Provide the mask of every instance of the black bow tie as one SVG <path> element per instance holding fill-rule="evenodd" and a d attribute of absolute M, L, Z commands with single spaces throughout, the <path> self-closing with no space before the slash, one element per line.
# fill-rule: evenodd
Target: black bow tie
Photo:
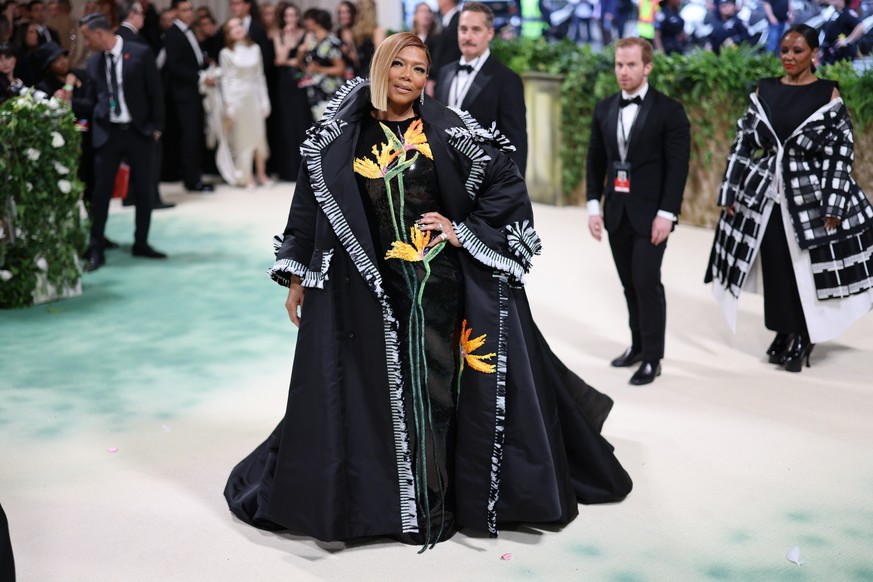
<path fill-rule="evenodd" d="M 459 63 L 456 65 L 456 69 L 459 73 L 461 71 L 465 71 L 469 74 L 473 73 L 474 69 L 472 65 Z"/>
<path fill-rule="evenodd" d="M 642 103 L 642 97 L 638 95 L 630 99 L 620 98 L 620 108 L 623 108 L 632 104 L 641 105 Z"/>

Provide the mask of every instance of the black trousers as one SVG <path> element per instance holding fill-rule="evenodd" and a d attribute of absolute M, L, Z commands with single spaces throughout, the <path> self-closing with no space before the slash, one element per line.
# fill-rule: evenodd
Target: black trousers
<path fill-rule="evenodd" d="M 15 582 L 15 570 L 7 519 L 1 505 L 0 507 L 0 581 L 5 582 Z"/>
<path fill-rule="evenodd" d="M 806 323 L 800 299 L 780 207 L 777 203 L 774 206 L 765 230 L 760 249 L 764 292 L 764 307 L 765 327 L 774 332 L 801 334 L 808 338 Z"/>
<path fill-rule="evenodd" d="M 635 232 L 624 213 L 619 225 L 608 233 L 609 242 L 620 280 L 623 286 L 629 314 L 629 325 L 632 337 L 632 346 L 635 351 L 641 350 L 643 361 L 655 362 L 663 359 L 665 346 L 666 312 L 665 292 L 661 280 L 661 267 L 666 246 L 666 241 L 659 246 L 652 245 L 650 232 L 643 237 Z"/>
<path fill-rule="evenodd" d="M 179 156 L 182 167 L 182 176 L 185 187 L 190 189 L 202 180 L 202 158 L 204 147 L 204 113 L 201 101 L 176 101 L 175 106 L 178 117 L 180 138 L 179 147 Z"/>
<path fill-rule="evenodd" d="M 95 150 L 95 184 L 91 214 L 92 222 L 89 249 L 103 252 L 105 227 L 107 221 L 109 204 L 114 185 L 116 173 L 122 160 L 126 159 L 131 168 L 131 179 L 134 183 L 134 188 L 137 193 L 147 193 L 153 190 L 153 158 L 155 154 L 154 140 L 141 134 L 131 126 L 113 124 L 110 128 L 109 138 L 105 144 Z M 134 246 L 143 246 L 147 244 L 153 202 L 151 196 L 136 196 L 136 208 Z"/>

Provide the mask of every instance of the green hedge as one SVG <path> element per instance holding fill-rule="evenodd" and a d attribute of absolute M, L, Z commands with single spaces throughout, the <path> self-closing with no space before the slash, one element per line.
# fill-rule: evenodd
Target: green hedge
<path fill-rule="evenodd" d="M 720 176 L 733 134 L 736 121 L 748 105 L 748 97 L 760 78 L 782 75 L 781 65 L 776 57 L 747 47 L 722 50 L 720 57 L 711 52 L 697 51 L 687 55 L 656 55 L 650 82 L 659 90 L 685 104 L 692 126 L 692 177 L 688 188 L 704 187 L 712 182 L 712 175 Z M 565 76 L 561 88 L 563 136 L 562 160 L 564 196 L 571 201 L 582 196 L 577 189 L 584 182 L 586 154 L 590 125 L 595 103 L 618 90 L 613 71 L 613 52 L 611 48 L 595 53 L 588 45 L 578 46 L 571 42 L 551 44 L 542 39 L 521 39 L 510 41 L 493 41 L 492 53 L 516 72 L 535 71 Z M 837 80 L 855 126 L 856 140 L 873 124 L 873 70 L 859 76 L 848 62 L 822 69 L 819 73 L 820 77 Z M 873 176 L 861 175 L 862 185 L 873 182 Z M 855 169 L 866 172 L 859 159 Z M 693 176 L 702 172 L 710 174 Z"/>
<path fill-rule="evenodd" d="M 0 173 L 3 183 L 0 199 L 0 308 L 21 307 L 33 304 L 35 291 L 40 279 L 59 290 L 77 286 L 81 273 L 77 257 L 85 245 L 86 233 L 80 215 L 80 202 L 83 186 L 77 177 L 80 154 L 80 135 L 69 107 L 54 100 L 36 99 L 29 93 L 5 102 L 0 108 Z"/>

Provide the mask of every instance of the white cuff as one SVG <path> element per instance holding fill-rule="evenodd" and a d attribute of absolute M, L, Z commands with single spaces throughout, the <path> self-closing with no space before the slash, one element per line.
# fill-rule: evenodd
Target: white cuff
<path fill-rule="evenodd" d="M 670 212 L 662 210 L 657 211 L 657 216 L 663 218 L 670 220 L 672 222 L 676 222 L 678 217 L 674 214 Z"/>
<path fill-rule="evenodd" d="M 587 211 L 589 217 L 597 216 L 601 216 L 601 209 L 599 200 L 587 200 Z"/>

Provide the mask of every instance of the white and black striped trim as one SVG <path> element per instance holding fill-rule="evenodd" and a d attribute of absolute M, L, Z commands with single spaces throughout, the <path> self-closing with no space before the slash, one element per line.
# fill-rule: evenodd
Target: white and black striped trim
<path fill-rule="evenodd" d="M 516 151 L 516 147 L 512 145 L 509 139 L 496 127 L 496 122 L 492 122 L 491 129 L 484 128 L 469 112 L 456 108 L 448 108 L 460 117 L 467 129 L 472 135 L 476 141 L 490 141 L 502 151 L 507 153 Z"/>
<path fill-rule="evenodd" d="M 268 274 L 273 281 L 285 287 L 290 287 L 291 283 L 291 275 L 295 275 L 303 279 L 308 271 L 305 265 L 291 259 L 282 259 L 276 261 L 270 269 L 268 269 Z"/>
<path fill-rule="evenodd" d="M 336 91 L 326 107 L 322 118 L 322 122 L 328 122 L 333 121 L 340 106 L 346 97 L 359 85 L 368 81 L 360 77 L 357 77 L 348 81 L 340 88 Z"/>
<path fill-rule="evenodd" d="M 445 131 L 449 135 L 448 143 L 457 150 L 471 160 L 472 164 L 469 174 L 465 183 L 465 188 L 471 200 L 475 199 L 484 180 L 486 170 L 491 158 L 475 141 L 467 130 L 459 128 L 450 128 Z"/>
<path fill-rule="evenodd" d="M 502 255 L 489 247 L 484 243 L 462 222 L 460 223 L 453 223 L 453 229 L 460 243 L 474 258 L 487 266 L 491 267 L 507 274 L 520 282 L 523 282 L 526 271 L 525 267 L 520 263 Z"/>
<path fill-rule="evenodd" d="M 509 300 L 509 289 L 506 275 L 499 275 L 498 289 L 499 301 L 499 325 L 496 370 L 495 415 L 495 430 L 492 454 L 489 493 L 487 507 L 487 519 L 489 533 L 493 536 L 497 536 L 497 523 L 496 506 L 499 499 L 501 470 L 504 447 L 506 407 L 506 390 Z"/>
<path fill-rule="evenodd" d="M 347 124 L 342 119 L 323 123 L 320 131 L 316 132 L 307 139 L 301 148 L 308 167 L 312 189 L 317 202 L 352 261 L 380 303 L 383 314 L 387 366 L 396 459 L 399 481 L 401 528 L 404 533 L 418 532 L 417 508 L 405 408 L 403 398 L 403 380 L 399 355 L 398 324 L 383 288 L 381 274 L 355 237 L 335 199 L 330 192 L 325 181 L 321 153 L 339 134 Z"/>
<path fill-rule="evenodd" d="M 533 256 L 541 254 L 542 246 L 541 240 L 528 219 L 525 219 L 522 223 L 517 222 L 506 227 L 507 233 L 508 249 L 519 258 L 526 271 L 530 270 L 532 263 Z"/>

